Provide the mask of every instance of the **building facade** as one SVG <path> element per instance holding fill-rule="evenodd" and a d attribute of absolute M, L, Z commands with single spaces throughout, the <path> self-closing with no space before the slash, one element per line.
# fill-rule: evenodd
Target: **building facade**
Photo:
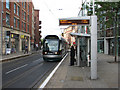
<path fill-rule="evenodd" d="M 69 45 L 71 45 L 75 44 L 76 40 L 76 37 L 73 37 L 69 34 L 72 33 L 76 33 L 77 31 L 77 26 L 70 26 L 66 28 L 65 28 L 63 32 L 64 38 L 68 41 Z"/>
<path fill-rule="evenodd" d="M 34 24 L 35 28 L 34 32 L 35 34 L 34 39 L 35 43 L 35 47 L 36 49 L 40 49 L 41 45 L 41 40 L 39 28 L 40 23 L 39 18 L 39 10 L 36 10 L 35 8 L 34 13 L 34 19 L 35 23 Z"/>
<path fill-rule="evenodd" d="M 12 51 L 9 53 L 14 53 L 24 51 L 25 49 L 25 45 L 29 46 L 28 47 L 29 52 L 31 50 L 31 46 L 30 41 L 31 43 L 32 29 L 33 31 L 32 26 L 32 16 L 31 12 L 32 13 L 34 9 L 33 4 L 32 2 L 19 2 L 15 1 L 11 2 L 8 0 L 5 1 L 7 2 L 3 2 L 3 16 L 2 20 L 3 24 L 3 46 L 2 44 L 3 50 L 3 54 L 6 54 L 10 52 L 8 51 Z"/>

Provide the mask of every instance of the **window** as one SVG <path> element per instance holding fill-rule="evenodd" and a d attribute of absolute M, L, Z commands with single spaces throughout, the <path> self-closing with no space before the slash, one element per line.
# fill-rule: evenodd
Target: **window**
<path fill-rule="evenodd" d="M 21 20 L 17 19 L 17 28 L 20 28 L 20 21 Z"/>
<path fill-rule="evenodd" d="M 22 23 L 22 31 L 23 29 L 23 21 Z"/>
<path fill-rule="evenodd" d="M 24 8 L 26 8 L 26 2 L 24 2 Z"/>
<path fill-rule="evenodd" d="M 24 23 L 24 31 L 26 31 L 26 23 Z"/>
<path fill-rule="evenodd" d="M 24 12 L 24 20 L 26 20 L 26 12 Z"/>
<path fill-rule="evenodd" d="M 10 25 L 10 16 L 7 12 L 6 15 L 6 25 Z"/>
<path fill-rule="evenodd" d="M 29 3 L 28 5 L 28 13 L 29 11 Z"/>
<path fill-rule="evenodd" d="M 20 8 L 21 7 L 17 6 L 17 15 L 20 16 Z"/>
<path fill-rule="evenodd" d="M 29 24 L 27 30 L 29 33 Z"/>
<path fill-rule="evenodd" d="M 24 6 L 24 2 L 22 2 L 22 8 Z"/>
<path fill-rule="evenodd" d="M 14 16 L 14 27 L 16 27 L 16 18 Z"/>
<path fill-rule="evenodd" d="M 15 2 L 14 4 L 14 13 L 16 14 L 17 13 L 16 4 Z"/>
<path fill-rule="evenodd" d="M 29 21 L 29 14 L 28 16 L 28 23 Z"/>
<path fill-rule="evenodd" d="M 6 0 L 6 8 L 9 9 L 10 9 L 10 4 L 9 0 Z"/>
<path fill-rule="evenodd" d="M 22 18 L 24 18 L 24 11 L 22 9 Z"/>

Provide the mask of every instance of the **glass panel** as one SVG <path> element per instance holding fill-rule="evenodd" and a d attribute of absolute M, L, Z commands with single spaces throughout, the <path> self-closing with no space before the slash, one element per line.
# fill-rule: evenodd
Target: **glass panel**
<path fill-rule="evenodd" d="M 10 25 L 10 17 L 8 13 L 6 13 L 6 24 L 9 25 Z"/>
<path fill-rule="evenodd" d="M 58 40 L 48 39 L 45 41 L 45 45 L 44 45 L 46 50 L 49 51 L 58 51 L 58 48 L 59 44 Z"/>
<path fill-rule="evenodd" d="M 10 9 L 10 4 L 9 0 L 6 0 L 6 8 L 9 9 Z"/>

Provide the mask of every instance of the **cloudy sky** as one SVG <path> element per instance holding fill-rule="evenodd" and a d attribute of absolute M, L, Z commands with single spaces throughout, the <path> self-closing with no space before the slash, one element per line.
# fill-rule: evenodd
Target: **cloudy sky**
<path fill-rule="evenodd" d="M 62 29 L 59 28 L 65 28 L 62 26 L 63 27 L 59 26 L 59 18 L 64 18 L 73 17 L 77 17 L 79 11 L 81 6 L 82 0 L 33 0 L 34 7 L 35 9 L 39 9 L 40 10 L 39 15 L 41 16 L 39 16 L 40 18 L 38 19 L 42 21 L 42 26 L 41 24 L 42 28 L 42 30 L 41 28 L 42 33 L 43 38 L 45 35 L 52 34 L 61 34 L 62 30 Z"/>

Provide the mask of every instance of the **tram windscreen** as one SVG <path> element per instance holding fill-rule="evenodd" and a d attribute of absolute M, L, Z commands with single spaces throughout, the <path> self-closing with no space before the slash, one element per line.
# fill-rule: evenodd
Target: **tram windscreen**
<path fill-rule="evenodd" d="M 45 45 L 44 46 L 46 47 L 44 47 L 46 51 L 58 51 L 59 41 L 55 39 L 46 39 L 45 41 Z"/>

